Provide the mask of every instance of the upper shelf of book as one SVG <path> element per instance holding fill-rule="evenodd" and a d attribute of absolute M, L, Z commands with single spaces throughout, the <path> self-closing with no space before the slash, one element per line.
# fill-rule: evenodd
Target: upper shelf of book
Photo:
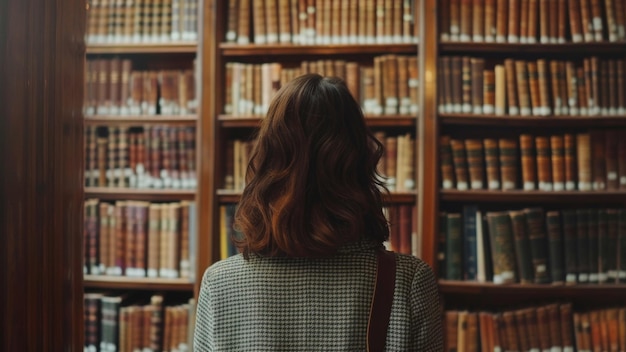
<path fill-rule="evenodd" d="M 387 115 L 371 116 L 365 115 L 366 123 L 371 127 L 408 127 L 415 126 L 417 120 L 415 116 L 407 115 Z M 221 126 L 225 128 L 254 128 L 259 127 L 262 117 L 256 116 L 241 116 L 219 115 L 218 120 Z"/>
<path fill-rule="evenodd" d="M 552 54 L 582 55 L 621 54 L 626 54 L 626 43 L 613 42 L 575 43 L 551 44 L 528 44 L 506 43 L 487 43 L 465 42 L 442 42 L 438 45 L 440 54 L 470 54 L 491 53 L 514 54 L 531 54 L 535 55 Z"/>
<path fill-rule="evenodd" d="M 196 192 L 194 189 L 165 189 L 143 188 L 139 189 L 135 188 L 103 187 L 85 187 L 85 197 L 104 199 L 121 199 L 144 200 L 181 200 L 194 199 Z"/>
<path fill-rule="evenodd" d="M 415 202 L 417 194 L 416 192 L 390 192 L 390 198 L 384 197 L 384 201 L 388 201 L 392 203 L 411 203 Z M 238 203 L 242 192 L 233 190 L 221 189 L 217 191 L 218 198 L 218 202 L 223 204 L 228 203 Z"/>
<path fill-rule="evenodd" d="M 149 124 L 195 126 L 198 120 L 197 115 L 86 115 L 84 120 L 86 125 L 132 125 L 132 126 Z"/>
<path fill-rule="evenodd" d="M 196 53 L 198 49 L 198 43 L 195 41 L 181 41 L 177 42 L 149 43 L 108 43 L 88 44 L 86 50 L 87 54 L 160 54 L 183 53 Z"/>
<path fill-rule="evenodd" d="M 612 126 L 626 126 L 626 116 L 613 115 L 577 116 L 568 115 L 552 116 L 537 116 L 503 115 L 473 114 L 443 114 L 438 114 L 439 123 L 446 125 L 474 125 L 503 127 L 508 126 L 530 126 L 553 127 L 589 127 Z"/>
<path fill-rule="evenodd" d="M 121 289 L 144 290 L 157 290 L 180 291 L 193 291 L 195 285 L 187 279 L 174 279 L 152 278 L 136 278 L 121 276 L 110 276 L 84 275 L 84 286 L 87 288 L 110 289 Z"/>
<path fill-rule="evenodd" d="M 414 43 L 386 44 L 339 44 L 317 45 L 270 44 L 262 45 L 254 44 L 244 45 L 232 43 L 221 43 L 219 46 L 222 55 L 227 57 L 250 56 L 272 56 L 305 55 L 333 55 L 337 56 L 342 55 L 383 54 L 417 54 L 418 50 L 418 45 Z"/>

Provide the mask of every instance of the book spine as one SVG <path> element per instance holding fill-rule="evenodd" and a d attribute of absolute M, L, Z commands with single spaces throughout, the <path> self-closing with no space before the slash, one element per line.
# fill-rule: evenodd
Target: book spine
<path fill-rule="evenodd" d="M 507 43 L 516 43 L 520 42 L 520 29 L 521 25 L 520 20 L 520 0 L 509 0 L 508 7 L 508 30 Z"/>
<path fill-rule="evenodd" d="M 502 190 L 509 190 L 517 188 L 517 176 L 518 172 L 517 167 L 519 160 L 517 153 L 518 148 L 516 140 L 510 139 L 499 139 L 500 164 L 501 172 Z"/>
<path fill-rule="evenodd" d="M 565 283 L 564 257 L 563 253 L 564 247 L 564 241 L 562 236 L 560 215 L 558 211 L 548 211 L 546 214 L 546 219 L 548 239 L 550 266 L 550 276 L 553 283 Z"/>
<path fill-rule="evenodd" d="M 459 190 L 466 190 L 469 188 L 468 177 L 468 168 L 467 163 L 465 146 L 463 140 L 451 139 L 450 142 L 452 152 L 454 169 L 456 178 L 456 188 Z"/>
<path fill-rule="evenodd" d="M 562 191 L 566 189 L 565 165 L 564 148 L 564 137 L 559 135 L 554 135 L 550 137 L 551 161 L 552 171 L 553 189 L 556 191 Z"/>
<path fill-rule="evenodd" d="M 485 5 L 482 0 L 473 0 L 472 3 L 472 42 L 484 42 L 484 34 L 485 22 L 484 17 Z"/>
<path fill-rule="evenodd" d="M 597 209 L 597 221 L 596 234 L 598 246 L 597 255 L 598 259 L 596 264 L 597 268 L 598 282 L 602 284 L 607 282 L 609 275 L 609 267 L 608 263 L 609 259 L 608 226 L 608 209 Z"/>
<path fill-rule="evenodd" d="M 476 225 L 477 221 L 477 206 L 473 205 L 467 205 L 463 207 L 462 217 L 463 219 L 463 241 L 464 245 L 463 256 L 464 265 L 463 276 L 464 280 L 471 281 L 476 281 L 478 268 L 477 261 L 477 246 L 480 245 L 477 241 L 477 229 Z"/>
<path fill-rule="evenodd" d="M 589 269 L 589 284 L 597 284 L 599 281 L 599 243 L 598 230 L 599 224 L 598 213 L 596 209 L 589 209 L 587 212 L 587 221 L 588 229 L 587 227 L 588 245 Z"/>
<path fill-rule="evenodd" d="M 514 242 L 511 232 L 511 226 L 509 214 L 505 212 L 488 212 L 487 216 L 489 227 L 489 232 L 491 247 L 493 262 L 493 282 L 497 284 L 515 283 L 517 279 L 515 268 L 515 261 Z"/>
<path fill-rule="evenodd" d="M 537 175 L 539 190 L 546 191 L 553 191 L 552 174 L 551 166 L 550 145 L 550 141 L 548 137 L 536 137 L 535 140 L 536 153 L 537 169 Z"/>
<path fill-rule="evenodd" d="M 476 139 L 466 139 L 465 142 L 465 148 L 467 156 L 467 162 L 469 173 L 469 183 L 470 189 L 483 189 L 484 185 L 483 179 L 484 171 L 484 159 L 483 146 L 482 140 Z"/>
<path fill-rule="evenodd" d="M 487 180 L 487 188 L 490 190 L 498 190 L 501 188 L 500 175 L 500 169 L 498 147 L 498 141 L 495 139 L 484 139 L 483 142 L 485 159 L 485 163 Z"/>
<path fill-rule="evenodd" d="M 543 210 L 539 208 L 528 208 L 523 210 L 526 216 L 526 222 L 530 244 L 532 262 L 533 266 L 533 275 L 535 283 L 548 283 L 552 281 L 549 275 L 550 271 L 548 260 L 547 241 L 547 237 Z"/>
<path fill-rule="evenodd" d="M 462 99 L 462 113 L 472 113 L 472 81 L 471 58 L 463 55 L 462 60 L 462 83 L 461 81 L 462 93 L 461 97 Z"/>
<path fill-rule="evenodd" d="M 507 38 L 507 34 L 508 12 L 508 0 L 497 0 L 496 5 L 496 34 L 495 38 L 497 43 L 505 43 Z"/>
<path fill-rule="evenodd" d="M 536 179 L 535 148 L 534 144 L 533 136 L 526 134 L 521 134 L 520 138 L 521 164 L 522 172 L 523 190 L 536 190 Z"/>
<path fill-rule="evenodd" d="M 592 186 L 591 152 L 590 139 L 590 134 L 586 133 L 581 133 L 576 135 L 577 160 L 578 178 L 578 190 L 583 191 L 587 191 L 591 190 Z"/>
<path fill-rule="evenodd" d="M 586 209 L 578 209 L 576 212 L 577 223 L 576 221 L 576 228 L 578 244 L 577 246 L 578 250 L 578 282 L 583 283 L 588 283 L 590 271 L 589 263 L 590 261 L 588 228 L 589 218 L 589 211 Z"/>
<path fill-rule="evenodd" d="M 462 264 L 463 242 L 462 235 L 461 214 L 457 213 L 447 213 L 446 234 L 446 256 L 445 254 L 446 262 L 446 280 L 461 280 L 463 276 Z"/>
<path fill-rule="evenodd" d="M 534 279 L 533 276 L 533 269 L 531 259 L 531 254 L 530 241 L 528 237 L 526 222 L 526 214 L 522 211 L 510 211 L 509 215 L 511 219 L 512 230 L 515 241 L 515 254 L 520 281 L 520 283 L 525 284 L 532 283 Z"/>
<path fill-rule="evenodd" d="M 620 277 L 623 265 L 623 261 L 625 260 L 623 253 L 625 248 L 623 240 L 625 227 L 624 229 L 623 209 L 606 209 L 606 228 L 604 242 L 601 242 L 600 248 L 602 252 L 603 264 L 603 270 L 607 276 L 607 281 L 612 282 L 620 282 L 622 278 Z"/>

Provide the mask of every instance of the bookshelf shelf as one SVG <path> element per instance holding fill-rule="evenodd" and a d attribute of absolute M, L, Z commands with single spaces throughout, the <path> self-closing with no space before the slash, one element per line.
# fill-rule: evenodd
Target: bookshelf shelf
<path fill-rule="evenodd" d="M 198 49 L 198 43 L 194 41 L 195 42 L 176 42 L 154 43 L 108 43 L 88 44 L 86 50 L 87 54 L 157 54 L 180 53 L 184 53 L 195 54 Z"/>
<path fill-rule="evenodd" d="M 222 56 L 227 57 L 258 56 L 281 56 L 294 55 L 299 56 L 314 55 L 337 56 L 349 54 L 354 54 L 358 55 L 367 54 L 417 54 L 417 43 L 387 44 L 341 44 L 319 45 L 295 45 L 291 44 L 261 45 L 252 44 L 244 45 L 229 43 L 221 43 L 219 47 Z"/>
<path fill-rule="evenodd" d="M 218 199 L 218 203 L 224 204 L 227 203 L 235 203 L 239 201 L 241 195 L 241 191 L 237 191 L 221 189 L 217 191 Z M 390 196 L 389 202 L 394 203 L 413 203 L 416 201 L 417 193 L 415 192 L 392 192 Z"/>
<path fill-rule="evenodd" d="M 557 204 L 570 202 L 603 204 L 610 203 L 626 203 L 626 190 L 604 191 L 562 191 L 558 192 L 538 191 L 525 191 L 521 190 L 503 191 L 473 190 L 464 191 L 454 190 L 440 190 L 440 200 L 450 202 L 476 202 L 480 203 L 491 202 L 504 202 L 547 203 Z"/>
<path fill-rule="evenodd" d="M 464 42 L 444 42 L 439 44 L 439 50 L 440 54 L 470 54 L 498 53 L 507 54 L 530 54 L 534 55 L 553 54 L 568 54 L 593 53 L 594 55 L 613 54 L 622 54 L 626 53 L 626 43 L 620 42 L 575 43 L 553 44 L 524 44 L 502 43 L 486 43 Z"/>
<path fill-rule="evenodd" d="M 587 116 L 549 116 L 545 117 L 529 116 L 489 115 L 455 114 L 438 114 L 438 119 L 442 125 L 464 125 L 495 126 L 499 127 L 506 126 L 522 126 L 561 127 L 588 127 L 611 126 L 626 126 L 626 116 L 609 116 L 605 115 Z"/>
<path fill-rule="evenodd" d="M 498 285 L 491 283 L 484 283 L 461 281 L 457 281 L 439 280 L 440 293 L 445 296 L 455 295 L 476 296 L 496 296 L 519 297 L 541 299 L 571 299 L 582 298 L 613 297 L 626 297 L 626 284 L 581 285 L 558 285 L 522 284 Z"/>
<path fill-rule="evenodd" d="M 102 199 L 122 199 L 120 198 L 138 200 L 193 200 L 197 192 L 195 190 L 179 189 L 170 189 L 166 190 L 162 189 L 143 189 L 121 188 L 95 187 L 85 187 L 85 197 L 90 197 Z"/>
<path fill-rule="evenodd" d="M 130 116 L 108 115 L 96 115 L 92 116 L 85 116 L 85 125 L 132 125 L 155 124 L 176 125 L 195 126 L 198 120 L 197 115 L 152 115 Z"/>
<path fill-rule="evenodd" d="M 416 116 L 398 115 L 382 115 L 380 116 L 365 116 L 368 126 L 373 127 L 411 127 L 416 125 Z M 237 116 L 237 117 L 226 115 L 219 115 L 218 120 L 222 128 L 255 128 L 259 126 L 262 119 L 262 117 L 256 116 Z"/>
<path fill-rule="evenodd" d="M 174 279 L 152 278 L 137 278 L 118 276 L 108 276 L 84 275 L 84 284 L 85 288 L 107 289 L 151 290 L 185 291 L 193 291 L 195 285 L 187 279 Z"/>

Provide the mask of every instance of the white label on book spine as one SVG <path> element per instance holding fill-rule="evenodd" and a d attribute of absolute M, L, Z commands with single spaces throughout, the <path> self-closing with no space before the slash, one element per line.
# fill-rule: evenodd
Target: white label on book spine
<path fill-rule="evenodd" d="M 618 176 L 617 172 L 612 171 L 607 173 L 607 179 L 611 181 L 617 180 Z"/>
<path fill-rule="evenodd" d="M 543 191 L 551 191 L 553 190 L 552 183 L 550 182 L 546 182 L 540 181 L 539 184 L 539 189 Z"/>
<path fill-rule="evenodd" d="M 579 43 L 583 41 L 583 36 L 580 34 L 573 34 L 572 37 L 572 41 L 575 43 Z"/>
<path fill-rule="evenodd" d="M 492 105 L 486 104 L 488 105 L 483 105 L 482 110 L 483 113 L 486 114 L 493 114 L 494 112 L 494 106 Z M 503 110 L 500 111 L 502 111 L 501 113 L 503 114 Z"/>
<path fill-rule="evenodd" d="M 608 275 L 605 273 L 599 273 L 598 276 L 598 281 L 602 283 L 607 281 L 608 279 Z"/>
<path fill-rule="evenodd" d="M 582 181 L 584 182 L 578 182 L 578 189 L 581 191 L 590 191 L 591 189 L 591 184 L 590 182 L 586 182 Z"/>
<path fill-rule="evenodd" d="M 599 280 L 599 275 L 597 273 L 593 273 L 589 275 L 589 282 L 598 282 Z"/>
<path fill-rule="evenodd" d="M 577 282 L 577 278 L 576 274 L 570 273 L 571 274 L 567 274 L 565 280 L 568 283 L 575 283 Z"/>
<path fill-rule="evenodd" d="M 502 185 L 502 189 L 505 190 L 510 190 L 515 189 L 515 182 L 509 181 L 503 181 Z"/>
<path fill-rule="evenodd" d="M 476 180 L 471 182 L 471 188 L 475 190 L 479 189 L 483 189 L 483 182 L 478 180 Z"/>
<path fill-rule="evenodd" d="M 483 36 L 479 34 L 474 34 L 472 38 L 473 38 L 473 42 L 483 42 Z"/>
<path fill-rule="evenodd" d="M 523 189 L 526 191 L 533 190 L 535 190 L 535 183 L 531 181 L 525 181 L 523 185 Z"/>
<path fill-rule="evenodd" d="M 476 114 L 481 114 L 483 113 L 482 108 L 482 106 L 473 106 L 473 113 Z"/>
<path fill-rule="evenodd" d="M 500 182 L 496 180 L 492 180 L 491 182 L 490 180 L 488 186 L 490 190 L 496 190 L 500 189 Z"/>
<path fill-rule="evenodd" d="M 457 184 L 457 189 L 460 190 L 467 190 L 468 188 L 468 183 L 464 181 L 458 181 Z"/>
<path fill-rule="evenodd" d="M 620 179 L 620 185 L 626 185 L 626 176 L 621 176 Z"/>
<path fill-rule="evenodd" d="M 589 280 L 589 275 L 585 273 L 579 273 L 578 278 L 579 282 L 588 282 Z"/>
<path fill-rule="evenodd" d="M 506 37 L 503 35 L 497 35 L 496 38 L 496 42 L 499 43 L 505 43 L 506 41 Z"/>
<path fill-rule="evenodd" d="M 571 346 L 567 346 L 563 347 L 563 352 L 574 352 L 574 348 Z"/>
<path fill-rule="evenodd" d="M 533 44 L 536 43 L 536 38 L 532 36 L 530 37 L 528 37 L 528 42 L 529 44 Z"/>
<path fill-rule="evenodd" d="M 519 38 L 518 36 L 513 34 L 509 34 L 508 37 L 508 42 L 511 43 L 517 43 L 519 42 Z"/>
<path fill-rule="evenodd" d="M 565 190 L 565 184 L 562 182 L 555 182 L 553 186 L 554 186 L 554 191 L 561 191 Z"/>
<path fill-rule="evenodd" d="M 540 349 L 538 348 L 532 348 L 528 351 L 531 352 L 540 352 Z"/>
<path fill-rule="evenodd" d="M 466 103 L 462 105 L 462 112 L 465 113 L 471 113 L 472 111 L 472 106 L 469 104 Z"/>
<path fill-rule="evenodd" d="M 520 115 L 523 116 L 530 116 L 531 114 L 531 109 L 527 107 L 524 107 L 520 108 Z"/>
<path fill-rule="evenodd" d="M 450 34 L 454 36 L 458 34 L 460 31 L 459 26 L 455 25 L 451 25 L 450 28 Z M 451 40 L 455 41 L 459 39 L 455 39 L 451 38 Z"/>
<path fill-rule="evenodd" d="M 453 185 L 452 181 L 450 180 L 443 180 L 442 185 L 443 189 L 452 189 Z"/>
<path fill-rule="evenodd" d="M 553 352 L 562 352 L 562 348 L 559 346 L 552 346 L 550 351 Z"/>
<path fill-rule="evenodd" d="M 158 270 L 153 268 L 147 270 L 147 276 L 151 278 L 155 278 L 158 277 Z"/>

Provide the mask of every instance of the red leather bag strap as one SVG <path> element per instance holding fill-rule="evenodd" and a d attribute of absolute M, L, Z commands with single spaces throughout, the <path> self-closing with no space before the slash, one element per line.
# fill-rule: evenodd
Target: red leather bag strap
<path fill-rule="evenodd" d="M 375 287 L 370 309 L 367 334 L 367 352 L 380 352 L 384 351 L 395 287 L 396 265 L 395 253 L 381 249 L 377 254 L 377 269 Z"/>

